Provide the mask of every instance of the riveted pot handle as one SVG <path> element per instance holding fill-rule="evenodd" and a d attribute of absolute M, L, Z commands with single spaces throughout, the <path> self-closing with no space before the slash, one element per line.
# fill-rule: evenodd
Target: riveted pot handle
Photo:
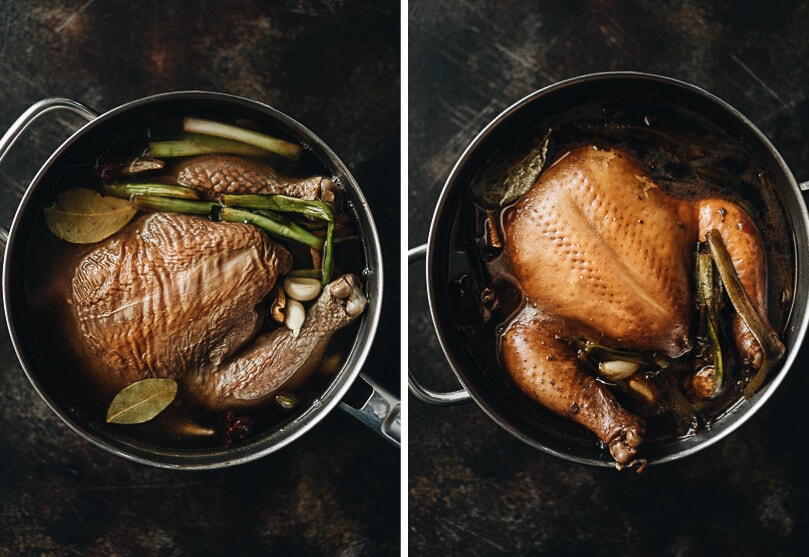
<path fill-rule="evenodd" d="M 67 110 L 83 117 L 90 121 L 97 117 L 98 113 L 80 102 L 66 98 L 46 98 L 32 105 L 16 119 L 0 139 L 0 163 L 11 147 L 25 130 L 42 115 L 55 110 Z M 0 227 L 0 242 L 6 244 L 8 232 L 5 228 Z"/>
<path fill-rule="evenodd" d="M 96 111 L 77 101 L 66 98 L 46 98 L 32 105 L 15 120 L 0 140 L 0 163 L 8 150 L 25 130 L 30 125 L 41 116 L 53 110 L 66 110 L 84 117 L 89 121 L 94 119 L 99 115 Z"/>
<path fill-rule="evenodd" d="M 361 372 L 358 379 L 352 387 L 347 396 L 340 403 L 340 408 L 350 414 L 389 441 L 399 447 L 401 440 L 401 407 L 400 400 Z"/>
<path fill-rule="evenodd" d="M 464 389 L 448 392 L 436 391 L 425 386 L 420 382 L 409 365 L 408 370 L 408 384 L 410 392 L 421 401 L 435 405 L 446 406 L 459 404 L 467 402 L 471 399 L 471 395 Z M 408 250 L 408 265 L 424 260 L 427 253 L 427 243 Z"/>

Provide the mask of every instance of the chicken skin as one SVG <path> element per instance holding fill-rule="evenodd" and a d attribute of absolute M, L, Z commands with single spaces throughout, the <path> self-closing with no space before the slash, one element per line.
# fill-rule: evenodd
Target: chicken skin
<path fill-rule="evenodd" d="M 513 381 L 528 395 L 551 410 L 588 428 L 607 446 L 619 467 L 634 462 L 644 438 L 643 421 L 622 407 L 607 388 L 583 367 L 569 341 L 583 339 L 615 348 L 654 352 L 674 359 L 690 350 L 693 342 L 690 329 L 693 308 L 692 273 L 695 244 L 711 229 L 721 235 L 746 293 L 765 323 L 765 266 L 761 239 L 755 223 L 737 204 L 713 197 L 694 201 L 671 197 L 657 186 L 638 162 L 626 153 L 589 146 L 567 152 L 541 174 L 534 186 L 505 214 L 506 255 L 525 296 L 525 305 L 504 333 L 500 356 Z M 738 316 L 731 327 L 744 361 L 754 368 L 761 364 L 761 348 Z"/>
<path fill-rule="evenodd" d="M 358 277 L 347 273 L 327 284 L 309 309 L 300 331 L 296 334 L 284 327 L 261 333 L 267 298 L 279 277 L 287 273 L 292 266 L 292 255 L 259 229 L 248 224 L 213 222 L 201 217 L 169 213 L 154 213 L 143 216 L 119 233 L 96 246 L 76 262 L 69 289 L 70 313 L 68 325 L 77 350 L 83 350 L 85 365 L 100 382 L 117 390 L 146 377 L 172 378 L 180 381 L 199 402 L 215 411 L 261 405 L 289 380 L 307 375 L 317 366 L 332 335 L 356 319 L 367 305 Z"/>

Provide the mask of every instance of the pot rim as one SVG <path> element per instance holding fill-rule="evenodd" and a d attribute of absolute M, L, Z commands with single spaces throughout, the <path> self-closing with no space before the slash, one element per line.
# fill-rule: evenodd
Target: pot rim
<path fill-rule="evenodd" d="M 354 177 L 342 161 L 320 137 L 295 119 L 265 103 L 233 94 L 200 90 L 185 90 L 159 93 L 129 101 L 101 114 L 81 126 L 59 145 L 40 168 L 25 190 L 9 229 L 4 255 L 2 286 L 6 320 L 12 342 L 19 361 L 29 381 L 39 395 L 62 421 L 87 441 L 109 452 L 129 460 L 161 468 L 182 469 L 210 469 L 230 466 L 255 460 L 277 451 L 296 440 L 315 426 L 340 403 L 359 375 L 371 349 L 381 313 L 383 278 L 381 247 L 376 225 L 365 197 Z M 143 447 L 119 438 L 114 443 L 109 440 L 110 434 L 101 435 L 103 427 L 94 427 L 80 423 L 50 395 L 39 380 L 23 345 L 13 313 L 10 263 L 16 251 L 26 249 L 18 245 L 27 238 L 19 238 L 21 225 L 37 207 L 30 207 L 32 198 L 50 169 L 76 141 L 94 132 L 96 128 L 123 114 L 142 107 L 177 100 L 198 101 L 215 108 L 239 107 L 254 113 L 263 121 L 274 122 L 299 141 L 335 176 L 339 176 L 340 186 L 351 196 L 351 205 L 362 230 L 364 261 L 363 279 L 368 302 L 346 361 L 325 390 L 297 417 L 243 445 L 216 450 L 175 452 L 165 448 Z"/>
<path fill-rule="evenodd" d="M 523 432 L 497 412 L 467 378 L 462 361 L 452 350 L 453 338 L 449 326 L 441 321 L 439 306 L 444 303 L 444 296 L 435 280 L 437 263 L 442 254 L 437 253 L 436 246 L 443 231 L 452 219 L 448 206 L 454 201 L 456 190 L 464 188 L 466 184 L 458 183 L 459 177 L 474 158 L 485 139 L 495 130 L 528 106 L 551 93 L 579 85 L 602 81 L 639 80 L 689 92 L 709 101 L 726 112 L 753 134 L 759 143 L 756 147 L 757 152 L 766 149 L 789 184 L 790 193 L 801 202 L 792 208 L 799 213 L 799 219 L 805 228 L 809 227 L 809 214 L 798 182 L 779 152 L 753 122 L 721 98 L 696 85 L 675 78 L 649 73 L 633 71 L 607 71 L 579 75 L 549 85 L 532 92 L 512 104 L 496 116 L 478 133 L 464 150 L 452 168 L 443 186 L 432 217 L 426 247 L 426 277 L 428 305 L 433 325 L 443 353 L 459 383 L 481 409 L 502 428 L 523 441 L 545 452 L 567 460 L 583 464 L 611 467 L 615 462 L 584 457 L 551 448 Z M 797 356 L 809 325 L 809 314 L 806 310 L 806 302 L 799 289 L 795 288 L 795 294 L 786 321 L 790 325 L 784 329 L 796 330 L 795 343 L 787 349 L 787 353 L 777 372 L 771 375 L 763 387 L 750 399 L 738 402 L 722 416 L 721 421 L 726 424 L 720 431 L 682 449 L 649 461 L 649 465 L 663 463 L 683 458 L 710 446 L 734 432 L 759 410 L 782 382 Z M 801 259 L 809 259 L 809 235 L 805 234 L 794 245 L 795 270 L 794 285 L 799 284 L 802 274 Z M 798 324 L 792 323 L 797 307 L 804 310 Z M 795 234 L 794 224 L 790 231 Z"/>

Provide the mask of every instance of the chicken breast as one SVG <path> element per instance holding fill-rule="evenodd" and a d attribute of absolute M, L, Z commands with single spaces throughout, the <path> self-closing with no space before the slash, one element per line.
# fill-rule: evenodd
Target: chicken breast
<path fill-rule="evenodd" d="M 154 213 L 145 217 L 98 246 L 78 262 L 72 280 L 72 303 L 78 328 L 90 353 L 101 361 L 106 374 L 123 384 L 148 376 L 176 377 L 207 362 L 221 362 L 254 336 L 261 322 L 257 306 L 271 291 L 278 275 L 289 271 L 292 259 L 290 253 L 273 243 L 257 228 L 245 224 L 213 223 L 204 218 L 168 213 Z"/>
<path fill-rule="evenodd" d="M 348 274 L 327 286 L 310 309 L 297 338 L 286 327 L 257 337 L 264 316 L 263 303 L 273 288 L 277 278 L 291 270 L 291 253 L 271 241 L 267 235 L 252 225 L 209 221 L 205 218 L 171 213 L 155 213 L 141 217 L 118 234 L 97 245 L 76 263 L 71 282 L 72 335 L 84 353 L 88 367 L 102 384 L 118 389 L 145 377 L 162 377 L 178 379 L 202 404 L 215 409 L 243 407 L 262 403 L 295 374 L 307 374 L 318 363 L 332 334 L 355 319 L 366 306 L 358 278 Z"/>

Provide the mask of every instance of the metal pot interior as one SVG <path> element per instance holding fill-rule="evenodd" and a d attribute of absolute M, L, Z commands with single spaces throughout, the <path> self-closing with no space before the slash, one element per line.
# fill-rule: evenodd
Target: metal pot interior
<path fill-rule="evenodd" d="M 266 105 L 231 95 L 201 92 L 180 92 L 157 95 L 129 103 L 104 114 L 77 131 L 48 159 L 27 190 L 11 227 L 4 265 L 3 289 L 7 320 L 16 351 L 26 373 L 40 395 L 70 427 L 92 442 L 126 458 L 162 467 L 195 468 L 217 467 L 248 461 L 275 451 L 305 433 L 337 405 L 359 372 L 369 350 L 379 318 L 382 282 L 382 268 L 379 243 L 373 220 L 361 191 L 346 167 L 322 141 L 299 123 Z M 303 144 L 305 148 L 301 161 L 301 174 L 308 170 L 329 176 L 345 191 L 348 206 L 354 215 L 362 245 L 353 256 L 362 275 L 369 301 L 365 314 L 346 335 L 347 358 L 341 370 L 297 410 L 269 427 L 258 426 L 261 432 L 240 443 L 225 447 L 221 442 L 210 445 L 183 444 L 172 439 L 138 431 L 139 426 L 112 426 L 104 422 L 104 414 L 88 403 L 53 349 L 61 334 L 47 321 L 47 288 L 39 278 L 67 272 L 59 257 L 38 257 L 57 242 L 47 231 L 42 220 L 42 209 L 53 200 L 61 187 L 82 185 L 63 180 L 79 167 L 94 164 L 100 153 L 109 152 L 136 153 L 132 149 L 143 141 L 144 131 L 187 114 L 230 122 L 242 120 L 253 122 L 266 133 Z"/>
<path fill-rule="evenodd" d="M 755 396 L 724 409 L 711 426 L 693 435 L 673 436 L 648 441 L 641 450 L 650 463 L 674 460 L 714 443 L 738 427 L 760 407 L 780 383 L 794 359 L 805 332 L 807 317 L 802 293 L 807 288 L 807 213 L 796 182 L 774 147 L 749 121 L 722 101 L 700 89 L 671 79 L 635 73 L 606 73 L 576 78 L 539 91 L 516 103 L 483 130 L 464 153 L 449 176 L 439 201 L 430 230 L 427 267 L 430 306 L 439 339 L 457 377 L 481 408 L 501 426 L 530 445 L 570 460 L 596 465 L 613 466 L 613 459 L 590 432 L 542 408 L 513 386 L 498 363 L 497 332 L 502 323 L 483 322 L 478 295 L 486 282 L 486 272 L 476 251 L 472 188 L 491 165 L 507 165 L 521 158 L 551 129 L 548 163 L 572 145 L 591 141 L 606 146 L 617 143 L 639 153 L 642 160 L 660 149 L 692 153 L 721 170 L 716 177 L 716 193 L 744 201 L 762 229 L 768 256 L 768 298 L 770 318 L 788 348 L 787 357 Z M 750 158 L 750 168 L 761 172 L 762 179 L 748 168 L 735 167 L 739 159 Z M 663 167 L 653 169 L 652 176 L 669 171 Z M 643 152 L 650 143 L 656 148 Z"/>

